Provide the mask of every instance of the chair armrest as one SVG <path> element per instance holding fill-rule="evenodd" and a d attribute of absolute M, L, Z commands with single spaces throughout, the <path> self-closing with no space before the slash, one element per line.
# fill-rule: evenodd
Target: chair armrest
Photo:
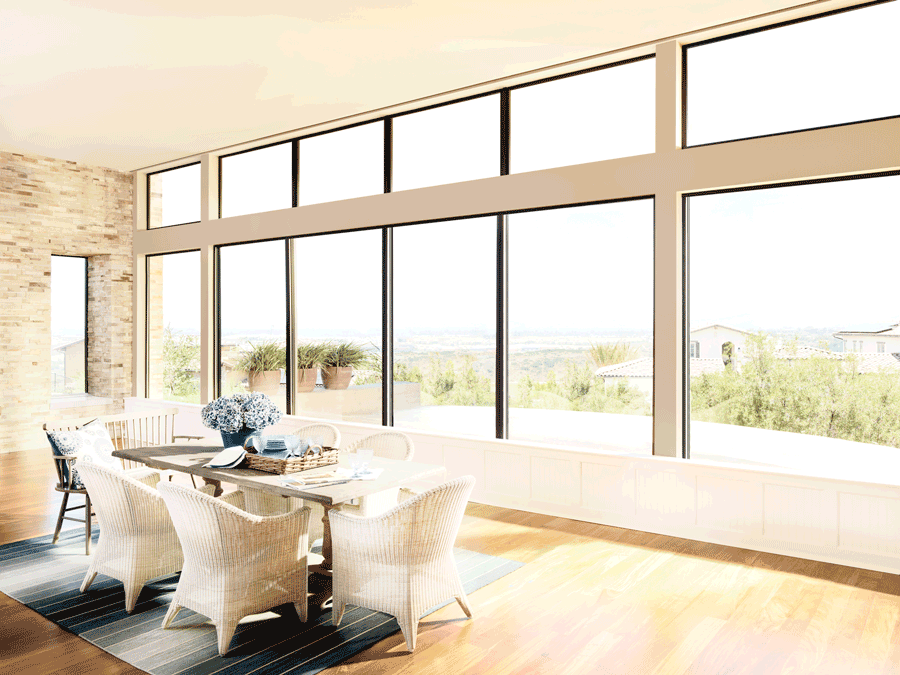
<path fill-rule="evenodd" d="M 143 467 L 124 471 L 125 475 L 133 479 L 150 487 L 155 488 L 161 479 L 161 472 L 155 469 L 152 469 L 148 467 Z"/>
<path fill-rule="evenodd" d="M 220 500 L 244 511 L 245 510 L 245 496 L 242 490 L 236 490 L 220 496 Z M 215 486 L 211 485 L 207 487 L 215 489 Z M 206 494 L 212 494 L 211 492 Z"/>

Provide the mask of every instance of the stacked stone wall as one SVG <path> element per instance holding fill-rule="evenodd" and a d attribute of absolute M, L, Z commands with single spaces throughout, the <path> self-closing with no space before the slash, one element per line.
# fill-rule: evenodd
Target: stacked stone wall
<path fill-rule="evenodd" d="M 131 174 L 57 159 L 0 151 L 0 453 L 19 451 L 47 452 L 47 441 L 41 429 L 43 421 L 121 411 L 124 397 L 131 395 L 132 367 L 133 188 Z M 114 399 L 111 405 L 51 410 L 51 340 L 50 307 L 51 255 L 87 256 L 88 260 L 88 360 L 87 385 L 89 394 Z"/>

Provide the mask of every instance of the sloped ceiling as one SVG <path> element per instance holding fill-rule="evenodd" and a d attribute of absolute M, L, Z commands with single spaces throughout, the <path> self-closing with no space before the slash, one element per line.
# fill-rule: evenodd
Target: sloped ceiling
<path fill-rule="evenodd" d="M 142 168 L 188 155 L 360 113 L 521 72 L 712 26 L 799 4 L 783 0 L 682 0 L 676 3 L 657 0 L 457 0 L 436 2 L 404 0 L 302 0 L 34 0 L 0 8 L 0 149 L 38 154 L 123 170 Z"/>

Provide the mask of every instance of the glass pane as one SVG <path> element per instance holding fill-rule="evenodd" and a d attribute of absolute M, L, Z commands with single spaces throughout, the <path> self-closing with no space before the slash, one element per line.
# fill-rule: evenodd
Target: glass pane
<path fill-rule="evenodd" d="M 511 94 L 511 143 L 510 172 L 516 173 L 655 152 L 655 59 L 640 61 L 513 90 Z"/>
<path fill-rule="evenodd" d="M 500 161 L 500 98 L 498 94 L 393 118 L 393 165 L 392 190 L 396 191 L 477 179 L 499 175 Z"/>
<path fill-rule="evenodd" d="M 900 3 L 890 2 L 687 49 L 688 144 L 695 145 L 871 119 L 900 114 L 900 87 L 896 86 L 897 69 L 896 36 L 900 20 Z"/>
<path fill-rule="evenodd" d="M 396 426 L 448 432 L 454 435 L 495 436 L 496 273 L 496 217 L 474 219 L 394 228 L 394 330 L 395 336 L 394 419 Z"/>
<path fill-rule="evenodd" d="M 298 351 L 296 414 L 314 417 L 382 424 L 381 349 L 382 331 L 382 230 L 365 231 L 306 237 L 295 240 L 294 256 L 296 288 L 296 328 Z M 322 273 L 323 264 L 327 265 L 327 273 Z M 335 370 L 332 366 L 351 370 Z"/>
<path fill-rule="evenodd" d="M 900 243 L 900 217 L 896 208 L 900 177 L 894 176 L 690 197 L 690 340 L 698 342 L 697 357 L 690 359 L 691 453 L 693 458 L 783 467 L 824 475 L 878 480 L 885 467 L 896 464 L 900 442 L 900 319 L 896 299 L 896 252 Z"/>
<path fill-rule="evenodd" d="M 51 394 L 71 394 L 86 393 L 85 362 L 86 336 L 86 303 L 87 259 L 82 257 L 51 256 Z"/>
<path fill-rule="evenodd" d="M 292 144 L 288 142 L 270 147 L 221 158 L 221 214 L 223 218 L 234 216 L 288 208 L 292 208 Z"/>
<path fill-rule="evenodd" d="M 201 221 L 201 180 L 200 163 L 149 175 L 149 228 L 162 227 Z"/>
<path fill-rule="evenodd" d="M 179 402 L 200 403 L 200 255 L 198 251 L 148 257 L 148 310 L 148 398 Z"/>
<path fill-rule="evenodd" d="M 285 348 L 286 340 L 286 309 L 285 244 L 283 240 L 221 247 L 219 255 L 221 344 L 221 389 L 222 395 L 251 391 L 266 393 L 284 413 L 286 408 Z"/>
<path fill-rule="evenodd" d="M 652 199 L 509 215 L 509 438 L 633 453 L 651 454 L 652 450 L 654 227 Z"/>
<path fill-rule="evenodd" d="M 300 140 L 299 145 L 299 206 L 384 193 L 384 122 L 374 123 Z"/>

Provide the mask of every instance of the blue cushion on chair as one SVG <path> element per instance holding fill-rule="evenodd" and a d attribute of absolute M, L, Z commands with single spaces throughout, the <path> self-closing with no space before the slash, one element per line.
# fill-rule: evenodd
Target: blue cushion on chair
<path fill-rule="evenodd" d="M 63 431 L 47 432 L 48 440 L 55 455 L 70 456 L 78 455 L 82 461 L 93 461 L 112 469 L 121 470 L 121 464 L 111 455 L 115 448 L 104 424 L 98 418 L 74 431 Z M 85 487 L 73 466 L 71 487 L 78 489 Z M 64 484 L 68 484 L 69 478 L 69 467 L 67 462 L 64 466 L 63 477 Z"/>

